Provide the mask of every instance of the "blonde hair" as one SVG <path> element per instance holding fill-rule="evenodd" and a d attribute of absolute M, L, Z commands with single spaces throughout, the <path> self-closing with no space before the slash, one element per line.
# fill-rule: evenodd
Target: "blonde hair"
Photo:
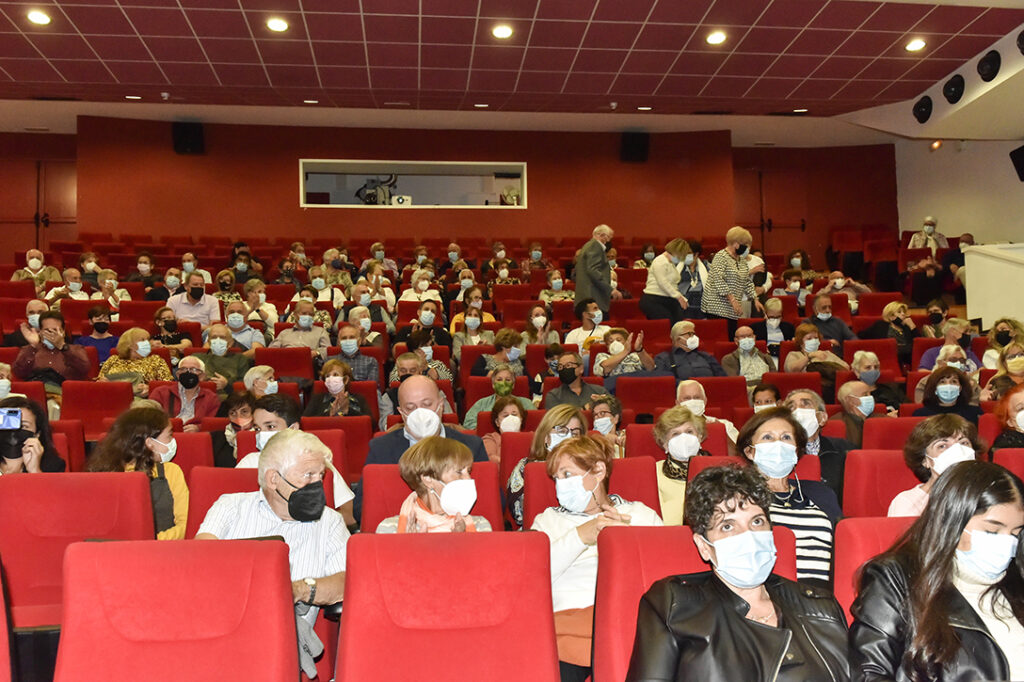
<path fill-rule="evenodd" d="M 1006 358 L 1011 348 L 1016 348 L 1024 351 L 1024 340 L 1019 337 L 1014 337 L 1009 343 L 1000 350 L 997 360 L 997 366 L 998 370 L 996 376 L 1000 376 L 1010 374 L 1006 363 Z"/>
<path fill-rule="evenodd" d="M 685 239 L 679 238 L 674 238 L 665 245 L 664 250 L 670 254 L 682 260 L 685 256 L 691 252 L 689 244 Z"/>
<path fill-rule="evenodd" d="M 466 445 L 458 441 L 438 436 L 431 436 L 421 440 L 407 449 L 401 456 L 398 463 L 400 475 L 405 483 L 421 497 L 427 496 L 427 488 L 423 485 L 422 476 L 428 476 L 440 481 L 443 474 L 449 471 L 457 471 L 473 464 L 473 454 Z"/>
<path fill-rule="evenodd" d="M 232 287 L 236 284 L 236 279 L 234 274 L 232 270 L 228 269 L 223 269 L 216 274 L 215 280 L 219 282 L 223 277 L 229 277 L 231 282 Z"/>
<path fill-rule="evenodd" d="M 783 309 L 783 305 L 780 299 L 776 298 L 769 298 L 764 304 L 765 313 L 772 313 L 779 312 L 781 313 Z"/>
<path fill-rule="evenodd" d="M 665 411 L 659 418 L 655 425 L 653 433 L 656 443 L 663 448 L 667 445 L 669 433 L 675 428 L 688 423 L 692 425 L 699 440 L 703 441 L 707 437 L 706 421 L 705 417 L 693 414 L 687 407 L 677 406 Z"/>
<path fill-rule="evenodd" d="M 908 306 L 902 302 L 895 301 L 889 303 L 883 308 L 882 317 L 886 322 L 890 322 L 893 319 L 901 312 L 908 312 Z"/>
<path fill-rule="evenodd" d="M 562 404 L 547 410 L 536 430 L 532 441 L 529 453 L 529 461 L 541 461 L 546 459 L 548 454 L 546 440 L 552 429 L 558 426 L 565 426 L 575 418 L 579 420 L 585 432 L 588 427 L 586 416 L 581 409 L 569 404 Z"/>
<path fill-rule="evenodd" d="M 987 336 L 989 346 L 995 349 L 1000 349 L 996 336 L 996 329 L 1000 324 L 1005 324 L 1011 327 L 1011 337 L 1016 338 L 1024 337 L 1024 326 L 1014 318 L 1005 317 L 996 320 L 992 325 Z"/>
<path fill-rule="evenodd" d="M 248 296 L 251 292 L 259 287 L 265 287 L 265 283 L 261 280 L 256 278 L 251 278 L 246 281 L 243 286 L 244 293 Z"/>
<path fill-rule="evenodd" d="M 742 244 L 752 244 L 752 237 L 749 231 L 740 226 L 735 226 L 728 230 L 726 237 L 726 242 L 738 242 Z"/>
<path fill-rule="evenodd" d="M 132 349 L 139 341 L 150 338 L 150 333 L 146 330 L 140 327 L 133 327 L 121 334 L 116 347 L 118 357 L 125 359 L 129 358 Z"/>

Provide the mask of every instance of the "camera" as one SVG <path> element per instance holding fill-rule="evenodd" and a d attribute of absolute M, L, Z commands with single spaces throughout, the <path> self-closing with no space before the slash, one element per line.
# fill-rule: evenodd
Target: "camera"
<path fill-rule="evenodd" d="M 22 429 L 21 412 L 20 408 L 0 408 L 0 457 L 7 459 L 16 459 L 22 457 L 22 449 L 26 441 L 35 435 L 32 431 Z"/>

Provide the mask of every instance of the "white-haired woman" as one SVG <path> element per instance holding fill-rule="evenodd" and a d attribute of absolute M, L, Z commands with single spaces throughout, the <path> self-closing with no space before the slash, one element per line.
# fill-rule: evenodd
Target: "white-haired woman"
<path fill-rule="evenodd" d="M 868 385 L 876 404 L 884 404 L 890 413 L 898 412 L 899 406 L 904 400 L 904 395 L 894 384 L 884 383 L 879 383 L 881 372 L 880 362 L 878 357 L 874 352 L 862 350 L 855 351 L 851 364 L 851 368 L 858 380 Z"/>
<path fill-rule="evenodd" d="M 753 236 L 745 229 L 736 225 L 726 233 L 726 247 L 715 254 L 704 287 L 701 305 L 702 310 L 707 317 L 728 319 L 730 323 L 729 336 L 735 332 L 736 320 L 743 315 L 743 300 L 752 301 L 758 311 L 763 312 L 763 305 L 757 300 L 754 283 L 750 278 L 745 257 L 749 252 Z"/>
<path fill-rule="evenodd" d="M 348 315 L 348 322 L 358 330 L 359 334 L 359 346 L 383 346 L 384 337 L 378 332 L 371 330 L 372 322 L 371 313 L 368 307 L 359 305 L 350 309 Z M 386 316 L 388 314 L 382 310 L 381 313 Z"/>
<path fill-rule="evenodd" d="M 441 304 L 441 298 L 439 292 L 435 289 L 430 288 L 431 282 L 433 278 L 433 273 L 427 269 L 419 269 L 412 274 L 410 280 L 411 286 L 403 291 L 398 301 L 416 301 L 421 302 L 427 300 L 434 300 Z"/>
<path fill-rule="evenodd" d="M 246 390 L 253 394 L 254 398 L 259 398 L 265 395 L 274 394 L 278 392 L 278 383 L 275 379 L 275 373 L 274 368 L 268 365 L 258 365 L 249 369 L 243 377 L 243 383 Z"/>

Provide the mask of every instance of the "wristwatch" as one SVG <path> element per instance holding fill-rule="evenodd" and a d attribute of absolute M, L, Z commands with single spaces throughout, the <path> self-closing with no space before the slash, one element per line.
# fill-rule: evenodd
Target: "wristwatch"
<path fill-rule="evenodd" d="M 310 589 L 309 599 L 304 602 L 311 605 L 314 605 L 316 591 L 317 587 L 317 583 L 315 579 L 307 577 L 302 580 Z"/>

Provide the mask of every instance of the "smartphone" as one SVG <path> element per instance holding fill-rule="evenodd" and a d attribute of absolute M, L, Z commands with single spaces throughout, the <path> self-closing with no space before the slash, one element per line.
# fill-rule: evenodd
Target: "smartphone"
<path fill-rule="evenodd" d="M 0 408 L 0 430 L 16 430 L 21 429 L 21 408 Z"/>

